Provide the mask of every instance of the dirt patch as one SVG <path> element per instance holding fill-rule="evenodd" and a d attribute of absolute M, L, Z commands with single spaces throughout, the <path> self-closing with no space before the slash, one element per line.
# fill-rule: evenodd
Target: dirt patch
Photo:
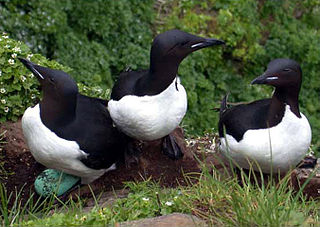
<path fill-rule="evenodd" d="M 178 185 L 186 185 L 184 174 L 195 174 L 200 172 L 200 167 L 197 160 L 194 159 L 193 154 L 198 152 L 204 146 L 210 146 L 211 141 L 203 142 L 200 149 L 196 142 L 186 144 L 183 133 L 181 129 L 175 129 L 174 134 L 179 144 L 183 147 L 184 153 L 184 157 L 180 160 L 176 161 L 172 160 L 163 154 L 161 150 L 161 140 L 149 142 L 145 142 L 141 144 L 142 152 L 139 165 L 134 165 L 127 169 L 123 163 L 118 164 L 117 169 L 107 173 L 91 184 L 90 185 L 94 192 L 99 194 L 100 192 L 123 188 L 123 183 L 127 181 L 140 181 L 151 178 L 151 179 L 159 182 L 162 187 L 174 187 Z M 4 161 L 4 171 L 0 172 L 1 180 L 6 186 L 8 193 L 22 190 L 22 196 L 24 200 L 29 198 L 30 194 L 34 193 L 34 187 L 33 185 L 35 178 L 46 168 L 35 161 L 26 144 L 22 133 L 21 122 L 19 121 L 14 123 L 8 122 L 0 125 L 0 132 L 6 131 L 5 136 L 5 143 L 1 151 L 0 158 L 0 163 Z M 84 186 L 76 192 L 84 196 L 90 196 L 91 193 L 88 187 Z M 204 138 L 204 140 L 210 140 L 210 138 Z"/>
<path fill-rule="evenodd" d="M 35 179 L 37 175 L 45 169 L 45 167 L 35 161 L 33 157 L 29 151 L 24 139 L 21 126 L 21 121 L 13 123 L 9 122 L 0 125 L 0 132 L 6 131 L 5 136 L 5 144 L 1 149 L 0 158 L 0 162 L 4 163 L 3 168 L 0 172 L 0 179 L 7 189 L 8 193 L 14 192 L 22 190 L 22 198 L 28 198 L 30 194 L 34 192 L 33 185 Z"/>

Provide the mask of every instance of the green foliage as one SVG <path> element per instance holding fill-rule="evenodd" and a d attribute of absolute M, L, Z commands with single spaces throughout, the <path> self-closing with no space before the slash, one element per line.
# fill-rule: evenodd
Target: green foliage
<path fill-rule="evenodd" d="M 45 225 L 49 226 L 90 225 L 106 225 L 124 221 L 135 220 L 143 218 L 152 217 L 169 214 L 175 212 L 179 212 L 190 213 L 190 210 L 184 206 L 183 196 L 180 190 L 176 189 L 161 189 L 158 184 L 147 181 L 138 183 L 130 182 L 126 184 L 130 191 L 128 197 L 123 199 L 117 199 L 112 206 L 103 207 L 97 206 L 92 209 L 89 213 L 82 213 L 81 209 L 69 210 L 65 213 L 58 212 L 46 218 L 40 219 L 36 219 L 32 218 L 31 220 L 22 222 L 22 225 L 33 226 L 41 226 Z"/>
<path fill-rule="evenodd" d="M 70 68 L 61 65 L 55 61 L 49 61 L 44 57 L 39 54 L 32 54 L 27 46 L 21 42 L 10 39 L 6 33 L 2 33 L 0 36 L 0 122 L 11 120 L 15 121 L 22 115 L 26 108 L 35 104 L 38 102 L 40 97 L 39 84 L 37 80 L 33 75 L 17 58 L 20 57 L 26 58 L 42 66 L 63 70 L 68 73 L 72 71 Z M 89 87 L 80 83 L 78 83 L 79 91 L 83 94 L 91 96 L 98 97 L 105 99 L 109 98 L 110 89 L 105 90 L 98 86 Z"/>
<path fill-rule="evenodd" d="M 149 58 L 148 54 L 152 37 L 150 26 L 153 20 L 153 1 L 149 0 L 143 1 L 128 0 L 108 1 L 101 0 L 89 1 L 68 0 L 64 1 L 56 0 L 23 0 L 21 1 L 1 1 L 0 8 L 0 30 L 5 30 L 14 38 L 25 42 L 35 52 L 40 53 L 48 58 L 57 60 L 57 61 L 74 69 L 71 73 L 74 78 L 79 82 L 83 82 L 87 85 L 100 85 L 110 88 L 113 84 L 111 75 L 117 75 L 129 65 L 134 69 L 141 67 L 147 67 Z"/>
<path fill-rule="evenodd" d="M 48 0 L 38 1 L 34 0 L 10 1 L 0 0 L 0 28 L 8 31 L 13 38 L 26 42 L 31 49 L 72 68 L 70 72 L 76 80 L 90 86 L 111 87 L 114 80 L 119 73 L 128 66 L 134 69 L 148 67 L 150 45 L 153 37 L 152 30 L 158 33 L 172 28 L 176 28 L 204 36 L 220 38 L 226 41 L 226 45 L 198 51 L 185 59 L 180 66 L 179 74 L 188 94 L 189 105 L 187 114 L 183 122 L 184 126 L 189 134 L 199 134 L 217 127 L 218 114 L 210 110 L 214 107 L 218 107 L 223 96 L 230 91 L 229 101 L 234 102 L 250 101 L 271 96 L 272 87 L 263 86 L 250 86 L 250 81 L 263 72 L 269 61 L 275 58 L 292 58 L 301 64 L 303 72 L 303 84 L 300 97 L 301 110 L 310 120 L 313 132 L 313 141 L 317 149 L 320 145 L 317 139 L 320 133 L 320 103 L 318 99 L 320 90 L 319 72 L 320 60 L 320 37 L 319 33 L 320 21 L 320 2 L 316 0 L 301 1 L 297 0 L 268 1 L 242 0 L 213 0 L 197 1 L 193 0 L 156 2 L 150 0 L 142 1 L 131 0 L 107 1 Z M 152 4 L 157 5 L 157 17 L 154 21 L 155 11 Z M 1 103 L 0 115 L 4 107 Z M 18 99 L 15 95 L 10 99 Z"/>
<path fill-rule="evenodd" d="M 263 179 L 263 174 L 252 171 L 247 174 L 241 171 L 240 175 L 235 176 L 235 173 L 227 174 L 215 169 L 209 171 L 208 167 L 204 166 L 199 182 L 181 193 L 185 195 L 186 207 L 191 209 L 193 213 L 207 220 L 213 226 L 282 226 L 302 225 L 319 221 L 319 216 L 317 210 L 318 202 L 311 200 L 308 201 L 304 195 L 302 195 L 302 190 L 306 186 L 302 184 L 300 192 L 294 192 L 290 182 L 291 176 L 291 172 L 282 177 L 278 184 L 274 179 Z M 261 184 L 260 182 L 266 182 Z"/>
<path fill-rule="evenodd" d="M 33 105 L 38 99 L 40 94 L 37 80 L 33 75 L 16 57 L 21 57 L 30 59 L 38 64 L 49 67 L 70 71 L 70 69 L 62 66 L 56 62 L 47 60 L 42 56 L 38 54 L 33 55 L 25 44 L 10 39 L 6 33 L 2 33 L 0 36 L 0 87 L 0 122 L 3 122 L 7 120 L 17 120 L 22 114 L 27 107 Z"/>
<path fill-rule="evenodd" d="M 272 88 L 265 86 L 249 86 L 251 80 L 261 74 L 265 69 L 269 61 L 275 58 L 291 58 L 300 63 L 303 71 L 303 84 L 300 96 L 301 111 L 307 116 L 311 124 L 313 132 L 313 142 L 318 148 L 320 144 L 317 139 L 320 133 L 320 104 L 319 100 L 320 84 L 319 78 L 320 60 L 320 34 L 319 29 L 320 1 L 300 1 L 296 0 L 270 1 L 241 0 L 237 1 L 227 0 L 214 0 L 200 1 L 187 0 L 167 2 L 165 12 L 170 12 L 163 24 L 158 27 L 159 31 L 176 28 L 209 37 L 219 38 L 226 41 L 225 47 L 215 47 L 194 53 L 182 62 L 179 71 L 182 82 L 185 86 L 188 94 L 189 107 L 184 122 L 189 134 L 202 134 L 204 129 L 208 130 L 217 126 L 218 114 L 210 110 L 213 107 L 218 107 L 223 96 L 230 91 L 229 101 L 234 102 L 252 101 L 261 98 L 271 97 Z"/>
<path fill-rule="evenodd" d="M 319 225 L 319 216 L 318 212 L 319 202 L 311 199 L 307 200 L 300 191 L 295 193 L 290 184 L 290 172 L 277 185 L 274 180 L 269 180 L 268 183 L 262 185 L 258 184 L 257 178 L 264 175 L 255 176 L 252 171 L 249 176 L 241 172 L 241 177 L 242 185 L 239 184 L 238 178 L 223 171 L 214 169 L 209 171 L 208 167 L 203 167 L 203 171 L 197 176 L 194 174 L 185 178 L 186 182 L 190 182 L 189 186 L 170 189 L 162 189 L 157 183 L 153 183 L 149 180 L 137 183 L 131 182 L 126 183 L 130 191 L 128 198 L 117 199 L 110 205 L 102 207 L 97 204 L 90 212 L 86 213 L 82 212 L 83 203 L 76 204 L 70 201 L 64 205 L 64 212 L 54 212 L 50 215 L 35 213 L 29 216 L 29 220 L 20 220 L 20 225 L 25 226 L 54 226 L 113 225 L 118 222 L 129 221 L 138 219 L 163 215 L 175 212 L 187 213 L 191 213 L 200 217 L 208 222 L 210 226 L 296 226 L 312 224 Z"/>

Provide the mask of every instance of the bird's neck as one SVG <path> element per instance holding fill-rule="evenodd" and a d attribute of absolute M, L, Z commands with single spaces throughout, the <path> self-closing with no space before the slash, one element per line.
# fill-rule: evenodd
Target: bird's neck
<path fill-rule="evenodd" d="M 136 90 L 137 95 L 155 95 L 159 94 L 170 86 L 176 77 L 178 69 L 178 64 L 177 66 L 172 64 L 162 64 L 158 62 L 156 66 L 152 64 L 151 65 L 151 66 L 144 76 L 139 79 Z"/>
<path fill-rule="evenodd" d="M 71 101 L 67 99 L 63 100 L 63 99 L 59 100 L 44 96 L 43 98 L 40 102 L 40 114 L 42 122 L 49 128 L 53 131 L 55 131 L 54 129 L 63 127 L 71 122 L 75 119 L 76 115 L 76 99 L 75 101 Z"/>
<path fill-rule="evenodd" d="M 169 70 L 150 71 L 149 70 L 149 75 L 151 83 L 155 83 L 155 86 L 159 86 L 159 90 L 164 90 L 171 85 L 175 78 L 176 78 L 178 69 L 171 69 Z"/>
<path fill-rule="evenodd" d="M 299 118 L 301 118 L 298 101 L 299 91 L 299 89 L 289 89 L 291 90 L 284 88 L 276 88 L 272 97 L 268 115 L 268 123 L 271 128 L 273 126 L 280 122 L 284 114 L 286 104 L 290 106 L 290 110 Z"/>

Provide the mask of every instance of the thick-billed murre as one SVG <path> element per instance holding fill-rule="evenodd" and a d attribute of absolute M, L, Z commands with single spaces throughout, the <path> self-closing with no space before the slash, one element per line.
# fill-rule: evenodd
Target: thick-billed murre
<path fill-rule="evenodd" d="M 149 69 L 141 71 L 128 71 L 121 74 L 120 75 L 112 90 L 111 99 L 108 104 L 108 108 L 111 116 L 117 127 L 126 134 L 134 139 L 143 140 L 155 140 L 164 137 L 163 146 L 163 151 L 170 157 L 174 159 L 180 158 L 183 154 L 174 139 L 170 134 L 179 124 L 185 115 L 187 108 L 187 99 L 186 92 L 177 75 L 179 65 L 182 60 L 191 53 L 200 49 L 211 46 L 224 44 L 223 41 L 215 39 L 207 39 L 200 37 L 178 30 L 169 30 L 157 36 L 154 40 L 151 48 Z"/>
<path fill-rule="evenodd" d="M 298 63 L 289 59 L 275 59 L 269 63 L 267 69 L 263 74 L 252 81 L 251 84 L 267 84 L 275 87 L 273 95 L 271 99 L 258 100 L 251 103 L 238 105 L 228 109 L 226 106 L 226 96 L 222 102 L 220 110 L 219 133 L 221 140 L 220 148 L 225 156 L 232 159 L 239 166 L 246 169 L 250 169 L 249 159 L 253 168 L 257 171 L 261 168 L 262 172 L 269 173 L 272 171 L 277 172 L 285 172 L 294 167 L 301 161 L 307 152 L 311 142 L 311 129 L 307 119 L 299 110 L 298 98 L 302 80 L 302 71 Z"/>
<path fill-rule="evenodd" d="M 22 129 L 28 145 L 32 154 L 37 161 L 49 168 L 56 169 L 82 178 L 80 183 L 87 184 L 98 178 L 106 172 L 115 168 L 115 164 L 122 156 L 126 147 L 125 143 L 127 136 L 114 127 L 112 120 L 107 109 L 107 101 L 101 99 L 89 97 L 79 94 L 77 85 L 73 79 L 65 72 L 44 67 L 35 64 L 25 59 L 19 59 L 39 80 L 43 93 L 43 98 L 36 106 L 27 108 L 22 119 Z"/>

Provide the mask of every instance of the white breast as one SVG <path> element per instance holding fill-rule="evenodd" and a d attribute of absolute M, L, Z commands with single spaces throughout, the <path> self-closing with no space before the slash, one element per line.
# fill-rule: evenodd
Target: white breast
<path fill-rule="evenodd" d="M 258 163 L 259 166 L 263 172 L 268 173 L 270 172 L 272 162 L 272 168 L 274 172 L 280 170 L 281 172 L 285 172 L 294 167 L 303 159 L 307 152 L 311 142 L 311 129 L 307 119 L 302 113 L 300 118 L 291 112 L 290 108 L 287 104 L 283 120 L 277 125 L 267 129 L 248 130 L 244 135 L 242 140 L 238 142 L 230 135 L 226 134 L 226 139 L 221 137 L 221 143 L 220 147 L 224 155 L 231 158 L 238 165 L 243 168 L 250 169 L 250 165 L 248 160 L 252 163 Z M 253 164 L 253 168 L 258 171 L 260 169 L 254 164 Z"/>
<path fill-rule="evenodd" d="M 177 85 L 175 79 L 169 87 L 158 95 L 150 96 L 142 96 L 142 97 L 130 95 L 122 97 L 119 101 L 110 100 L 108 104 L 108 108 L 111 116 L 117 127 L 126 134 L 134 138 L 142 140 L 155 140 L 170 134 L 179 124 L 185 115 L 187 108 L 187 100 L 186 91 L 177 78 Z"/>
<path fill-rule="evenodd" d="M 69 141 L 61 138 L 47 128 L 41 121 L 39 103 L 34 107 L 29 107 L 25 112 L 22 118 L 22 127 L 24 135 L 30 150 L 35 159 L 40 163 L 46 166 L 46 167 L 56 169 L 82 178 L 81 180 L 83 184 L 87 184 L 98 178 L 106 172 L 114 167 L 107 169 L 96 170 L 86 167 L 79 159 L 86 158 L 87 154 L 81 150 L 78 144 L 74 141 Z"/>

